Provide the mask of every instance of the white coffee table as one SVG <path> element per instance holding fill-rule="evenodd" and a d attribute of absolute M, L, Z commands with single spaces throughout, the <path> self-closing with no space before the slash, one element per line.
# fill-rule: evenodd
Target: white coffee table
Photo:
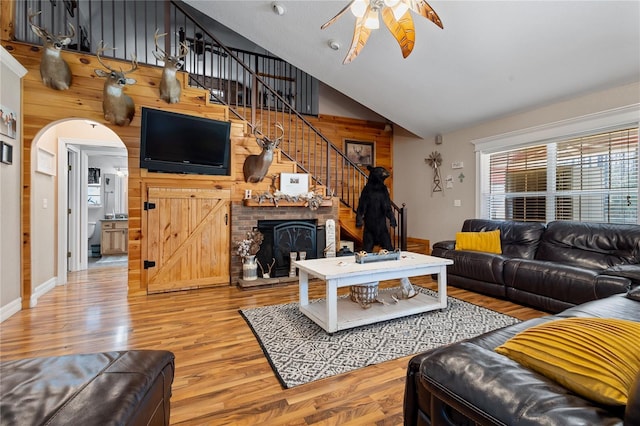
<path fill-rule="evenodd" d="M 355 256 L 338 257 L 295 261 L 295 265 L 299 270 L 299 293 L 300 311 L 329 333 L 359 326 L 434 310 L 447 308 L 446 284 L 446 265 L 454 264 L 452 260 L 408 252 L 401 252 L 400 259 L 374 262 L 360 264 L 355 262 Z M 338 288 L 378 281 L 426 275 L 438 274 L 438 289 L 436 297 L 420 293 L 409 299 L 402 299 L 397 303 L 382 304 L 374 303 L 367 310 L 348 298 L 338 298 L 337 293 Z M 325 281 L 326 291 L 326 299 L 310 303 L 308 294 L 310 276 Z"/>

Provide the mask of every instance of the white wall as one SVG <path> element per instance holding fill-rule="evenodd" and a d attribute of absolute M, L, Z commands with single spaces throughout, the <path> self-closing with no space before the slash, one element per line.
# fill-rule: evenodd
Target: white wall
<path fill-rule="evenodd" d="M 0 322 L 12 315 L 21 309 L 21 263 L 20 259 L 21 247 L 21 183 L 21 166 L 22 162 L 21 149 L 22 132 L 21 113 L 21 79 L 28 71 L 14 59 L 4 48 L 0 46 L 0 104 L 4 107 L 8 107 L 19 117 L 15 139 L 0 134 L 0 140 L 13 146 L 13 159 L 12 164 L 0 163 Z"/>
<path fill-rule="evenodd" d="M 560 102 L 544 107 L 495 120 L 443 135 L 443 145 L 436 145 L 434 140 L 422 140 L 397 128 L 394 131 L 394 202 L 407 204 L 409 219 L 408 228 L 410 237 L 429 239 L 432 244 L 438 241 L 455 238 L 455 232 L 459 231 L 465 218 L 475 218 L 476 206 L 476 173 L 474 148 L 470 141 L 477 139 L 578 117 L 640 102 L 640 83 L 635 83 Z M 433 151 L 439 151 L 443 157 L 442 177 L 444 181 L 447 175 L 453 175 L 453 188 L 445 189 L 443 193 L 431 194 L 432 170 L 423 160 Z M 462 161 L 465 168 L 453 170 L 450 164 L 455 161 Z M 454 200 L 460 200 L 462 206 L 454 208 Z M 457 179 L 461 171 L 465 177 L 462 183 Z"/>
<path fill-rule="evenodd" d="M 32 219 L 31 224 L 31 264 L 35 266 L 32 270 L 32 293 L 36 295 L 38 287 L 44 284 L 50 286 L 55 285 L 56 269 L 56 254 L 57 216 L 56 201 L 57 173 L 58 175 L 56 158 L 57 146 L 57 137 L 55 128 L 50 128 L 36 141 L 36 145 L 32 151 L 32 164 L 37 165 L 38 159 L 38 150 L 43 150 L 53 156 L 52 163 L 55 171 L 55 175 L 48 174 L 32 171 L 31 202 Z"/>

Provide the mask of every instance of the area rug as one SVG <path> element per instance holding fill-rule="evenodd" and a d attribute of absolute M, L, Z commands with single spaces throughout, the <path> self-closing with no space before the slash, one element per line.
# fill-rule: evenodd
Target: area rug
<path fill-rule="evenodd" d="M 336 332 L 330 335 L 300 312 L 298 303 L 268 306 L 239 311 L 255 335 L 282 386 L 289 388 L 375 364 L 413 354 L 468 338 L 518 322 L 515 318 L 453 298 L 448 296 L 448 307 L 444 310 L 425 313 Z M 415 286 L 416 291 L 436 295 L 433 291 Z M 380 290 L 381 297 L 385 290 Z"/>

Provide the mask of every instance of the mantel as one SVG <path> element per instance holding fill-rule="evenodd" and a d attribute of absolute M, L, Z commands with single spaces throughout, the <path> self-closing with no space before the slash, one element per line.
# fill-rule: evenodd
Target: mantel
<path fill-rule="evenodd" d="M 278 200 L 277 203 L 271 200 L 265 200 L 261 202 L 257 200 L 251 199 L 246 199 L 242 201 L 246 207 L 304 207 L 309 208 L 309 203 L 307 200 L 293 201 L 282 200 Z M 331 207 L 333 202 L 331 198 L 326 198 L 320 203 L 319 207 Z"/>

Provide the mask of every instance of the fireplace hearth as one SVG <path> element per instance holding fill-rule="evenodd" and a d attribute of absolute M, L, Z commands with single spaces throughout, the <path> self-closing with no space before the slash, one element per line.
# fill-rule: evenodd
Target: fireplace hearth
<path fill-rule="evenodd" d="M 339 201 L 333 197 L 331 206 L 322 206 L 315 210 L 299 206 L 246 205 L 241 201 L 233 201 L 231 205 L 231 241 L 238 241 L 243 239 L 247 232 L 258 227 L 258 223 L 271 223 L 271 227 L 286 222 L 302 222 L 316 227 L 316 255 L 306 245 L 300 248 L 294 245 L 293 249 L 297 251 L 306 251 L 308 259 L 324 257 L 324 251 L 326 247 L 326 234 L 325 225 L 328 220 L 333 220 L 337 224 L 339 220 Z M 258 280 L 247 282 L 242 281 L 242 260 L 236 253 L 232 252 L 230 276 L 230 281 L 232 285 L 238 284 L 241 288 L 251 288 L 259 286 L 268 286 L 291 281 L 296 279 L 289 278 L 289 267 L 290 263 L 289 254 L 292 248 L 287 248 L 283 255 L 282 263 L 279 268 L 281 276 L 276 278 L 274 268 L 271 272 L 271 279 L 265 280 L 258 267 Z M 263 241 L 257 256 L 266 272 L 268 271 L 268 267 L 275 258 L 271 240 L 270 242 Z M 340 236 L 336 233 L 334 236 L 337 241 Z"/>
<path fill-rule="evenodd" d="M 289 276 L 290 262 L 290 252 L 306 252 L 306 259 L 314 259 L 319 257 L 319 248 L 324 251 L 324 226 L 318 226 L 316 219 L 302 219 L 298 220 L 258 220 L 257 229 L 265 236 L 257 258 L 266 274 L 269 266 L 276 261 L 269 275 L 273 278 Z M 258 270 L 258 276 L 262 278 L 262 271 Z"/>

